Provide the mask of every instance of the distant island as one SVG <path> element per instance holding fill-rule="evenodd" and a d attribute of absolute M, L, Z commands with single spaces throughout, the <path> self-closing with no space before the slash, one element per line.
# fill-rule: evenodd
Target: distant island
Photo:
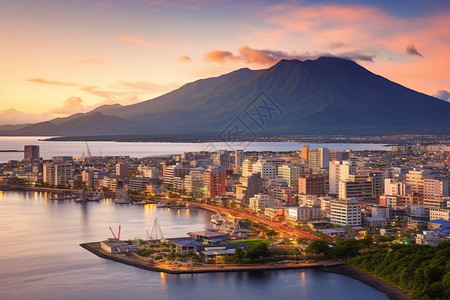
<path fill-rule="evenodd" d="M 450 135 L 412 135 L 401 134 L 397 135 L 371 136 L 325 135 L 290 135 L 263 137 L 240 137 L 236 142 L 244 141 L 261 142 L 290 142 L 313 143 L 368 143 L 394 145 L 412 145 L 419 143 L 422 145 L 434 145 L 439 144 L 446 145 L 450 144 Z M 43 139 L 45 141 L 104 141 L 127 142 L 158 142 L 191 143 L 220 142 L 230 142 L 217 136 L 207 135 L 190 136 L 190 135 L 102 135 L 98 136 L 66 136 Z"/>

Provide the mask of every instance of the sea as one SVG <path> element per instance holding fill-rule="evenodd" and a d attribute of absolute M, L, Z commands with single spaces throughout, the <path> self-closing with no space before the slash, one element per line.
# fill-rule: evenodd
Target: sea
<path fill-rule="evenodd" d="M 69 200 L 62 201 L 48 200 L 48 194 L 44 192 L 16 191 L 2 191 L 0 195 L 0 236 L 2 242 L 0 248 L 0 299 L 10 300 L 49 299 L 104 299 L 113 300 L 156 299 L 161 300 L 200 299 L 259 299 L 350 300 L 354 299 L 377 300 L 388 299 L 387 295 L 359 281 L 340 275 L 313 269 L 192 274 L 176 275 L 144 270 L 112 261 L 100 258 L 80 247 L 80 243 L 99 241 L 112 236 L 109 226 L 116 232 L 121 224 L 121 239 L 146 238 L 156 218 L 165 237 L 183 237 L 190 231 L 198 231 L 211 226 L 209 222 L 211 213 L 197 208 L 184 209 L 158 208 L 154 204 L 142 205 L 116 205 L 110 198 L 98 202 L 80 203 Z"/>
<path fill-rule="evenodd" d="M 44 159 L 50 159 L 54 156 L 86 156 L 90 152 L 92 156 L 129 156 L 135 158 L 140 158 L 154 156 L 167 156 L 173 154 L 180 154 L 185 152 L 200 151 L 234 150 L 255 151 L 272 151 L 276 152 L 301 150 L 304 145 L 309 145 L 310 148 L 324 147 L 333 150 L 387 150 L 390 148 L 383 144 L 361 144 L 339 143 L 311 143 L 289 142 L 237 142 L 231 143 L 220 142 L 198 143 L 173 143 L 151 142 L 130 142 L 96 141 L 89 142 L 73 141 L 44 141 L 47 137 L 0 137 L 0 164 L 13 160 L 23 160 L 23 152 L 1 152 L 5 150 L 18 150 L 23 151 L 25 145 L 40 145 L 40 156 Z"/>

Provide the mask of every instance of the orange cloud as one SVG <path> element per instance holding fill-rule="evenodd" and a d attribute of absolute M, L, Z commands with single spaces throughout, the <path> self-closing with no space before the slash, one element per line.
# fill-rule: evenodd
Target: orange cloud
<path fill-rule="evenodd" d="M 233 61 L 242 62 L 250 64 L 271 65 L 283 59 L 297 59 L 301 60 L 312 59 L 316 59 L 322 56 L 334 56 L 352 60 L 367 61 L 372 61 L 375 56 L 373 53 L 356 50 L 343 52 L 334 54 L 326 52 L 317 52 L 313 53 L 305 52 L 301 54 L 290 54 L 286 52 L 277 50 L 270 50 L 266 49 L 264 50 L 251 48 L 245 44 L 238 49 L 239 55 L 234 55 L 232 52 L 220 50 L 211 50 L 204 55 L 205 60 L 211 62 L 224 63 L 228 61 Z"/>
<path fill-rule="evenodd" d="M 179 62 L 191 62 L 192 60 L 190 56 L 186 55 L 181 55 L 178 59 Z"/>
<path fill-rule="evenodd" d="M 43 84 L 53 85 L 60 86 L 78 86 L 78 84 L 68 82 L 56 81 L 47 80 L 39 77 L 35 77 L 37 78 L 32 78 L 26 79 L 26 81 Z"/>
<path fill-rule="evenodd" d="M 55 114 L 71 114 L 75 113 L 88 111 L 90 108 L 84 106 L 83 104 L 83 100 L 79 97 L 72 96 L 72 97 L 67 98 L 63 103 L 62 107 L 57 108 L 52 110 L 50 113 Z"/>
<path fill-rule="evenodd" d="M 238 59 L 237 57 L 233 55 L 234 54 L 228 51 L 216 50 L 210 50 L 204 54 L 204 59 L 207 61 L 213 62 L 224 63 L 227 61 L 231 60 L 235 60 Z"/>
<path fill-rule="evenodd" d="M 138 37 L 134 36 L 125 35 L 121 35 L 120 38 L 121 40 L 137 44 L 148 46 L 152 48 L 164 48 L 167 46 L 163 43 L 159 42 L 150 42 L 143 38 Z"/>

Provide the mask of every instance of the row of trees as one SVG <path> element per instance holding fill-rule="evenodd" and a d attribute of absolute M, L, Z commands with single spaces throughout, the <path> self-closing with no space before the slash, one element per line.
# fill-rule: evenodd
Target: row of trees
<path fill-rule="evenodd" d="M 361 269 L 377 276 L 389 283 L 400 287 L 411 292 L 414 298 L 423 300 L 446 299 L 450 299 L 450 241 L 445 241 L 434 247 L 422 245 L 394 245 L 387 249 L 379 249 L 366 254 L 357 256 L 349 260 L 348 264 L 357 268 Z"/>

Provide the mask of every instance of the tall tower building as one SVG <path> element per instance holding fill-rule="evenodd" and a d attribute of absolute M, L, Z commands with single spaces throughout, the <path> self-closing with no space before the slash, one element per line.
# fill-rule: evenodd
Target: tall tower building
<path fill-rule="evenodd" d="M 206 196 L 210 198 L 220 195 L 226 194 L 226 185 L 225 181 L 226 177 L 226 168 L 219 166 L 214 167 L 210 166 L 209 168 L 205 170 L 204 177 L 204 186 L 206 190 Z"/>
<path fill-rule="evenodd" d="M 37 145 L 25 145 L 24 148 L 24 160 L 29 161 L 35 161 L 39 160 L 39 146 Z"/>

